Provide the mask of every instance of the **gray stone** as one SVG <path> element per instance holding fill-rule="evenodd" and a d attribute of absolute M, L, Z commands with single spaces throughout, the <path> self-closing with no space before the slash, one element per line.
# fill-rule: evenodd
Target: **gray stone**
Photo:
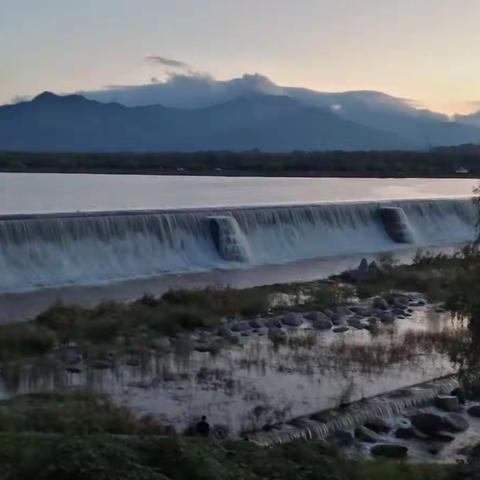
<path fill-rule="evenodd" d="M 462 416 L 458 414 L 454 413 L 449 413 L 443 418 L 444 422 L 444 429 L 450 432 L 463 432 L 469 429 L 469 424 L 467 420 Z"/>
<path fill-rule="evenodd" d="M 250 327 L 257 329 L 263 328 L 265 326 L 265 322 L 261 319 L 254 319 L 249 322 Z"/>
<path fill-rule="evenodd" d="M 231 329 L 232 331 L 237 332 L 241 332 L 249 330 L 251 328 L 248 322 L 244 321 L 240 321 L 242 322 L 237 322 L 233 324 L 232 323 Z"/>
<path fill-rule="evenodd" d="M 364 426 L 373 431 L 377 433 L 387 433 L 391 430 L 391 426 L 389 422 L 385 419 L 381 417 L 373 417 L 368 420 L 364 425 Z"/>
<path fill-rule="evenodd" d="M 334 316 L 336 317 L 332 317 L 332 321 L 333 325 L 338 326 L 345 326 L 346 324 L 346 318 L 339 315 Z"/>
<path fill-rule="evenodd" d="M 80 374 L 82 371 L 79 367 L 71 366 L 65 368 L 68 373 L 75 374 Z"/>
<path fill-rule="evenodd" d="M 380 310 L 389 310 L 389 305 L 385 299 L 380 297 L 377 297 L 373 299 L 373 307 Z"/>
<path fill-rule="evenodd" d="M 431 413 L 420 412 L 413 415 L 410 419 L 414 427 L 421 432 L 429 435 L 437 431 L 440 431 L 444 429 L 445 425 L 443 416 L 437 414 Z"/>
<path fill-rule="evenodd" d="M 404 445 L 392 443 L 383 443 L 372 446 L 370 450 L 373 456 L 379 456 L 392 459 L 396 459 L 405 458 L 408 453 L 408 448 Z"/>
<path fill-rule="evenodd" d="M 331 321 L 327 318 L 323 319 L 317 319 L 312 322 L 313 329 L 314 328 L 318 330 L 329 330 L 331 329 L 333 325 Z"/>
<path fill-rule="evenodd" d="M 333 328 L 333 330 L 332 331 L 336 333 L 343 333 L 348 331 L 350 329 L 346 326 L 340 326 Z"/>
<path fill-rule="evenodd" d="M 369 324 L 364 326 L 364 329 L 370 332 L 372 335 L 376 335 L 380 333 L 381 329 L 377 323 L 369 323 Z"/>
<path fill-rule="evenodd" d="M 364 426 L 361 426 L 355 429 L 355 437 L 364 442 L 371 443 L 376 443 L 380 441 L 379 435 L 375 432 Z"/>
<path fill-rule="evenodd" d="M 266 323 L 267 327 L 272 328 L 280 328 L 282 327 L 282 323 L 280 319 L 280 317 L 276 317 L 269 319 Z"/>
<path fill-rule="evenodd" d="M 330 317 L 323 313 L 324 312 L 320 312 L 316 311 L 318 312 L 311 312 L 304 314 L 304 318 L 311 321 L 322 320 L 330 320 Z"/>
<path fill-rule="evenodd" d="M 439 431 L 433 433 L 429 436 L 429 440 L 436 442 L 444 442 L 448 443 L 453 441 L 455 440 L 455 436 L 450 433 Z"/>
<path fill-rule="evenodd" d="M 303 324 L 303 320 L 300 314 L 292 312 L 289 312 L 281 318 L 281 321 L 284 325 L 292 327 L 299 327 Z"/>
<path fill-rule="evenodd" d="M 365 326 L 358 318 L 351 318 L 353 319 L 348 319 L 347 322 L 348 325 L 359 330 L 364 329 L 364 325 Z"/>
<path fill-rule="evenodd" d="M 480 418 L 480 405 L 473 405 L 475 406 L 471 406 L 467 411 L 469 415 L 476 418 Z"/>
<path fill-rule="evenodd" d="M 441 409 L 448 412 L 456 412 L 460 409 L 460 405 L 459 400 L 457 396 L 447 395 L 438 395 L 435 400 L 436 406 Z"/>
<path fill-rule="evenodd" d="M 370 316 L 370 312 L 368 308 L 365 307 L 353 306 L 349 309 L 353 312 L 362 317 L 366 317 Z"/>

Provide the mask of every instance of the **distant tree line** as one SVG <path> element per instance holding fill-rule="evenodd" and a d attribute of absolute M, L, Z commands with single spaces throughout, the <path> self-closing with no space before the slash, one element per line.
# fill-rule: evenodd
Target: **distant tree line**
<path fill-rule="evenodd" d="M 177 152 L 147 153 L 55 153 L 25 152 L 0 152 L 0 170 L 16 172 L 51 172 L 128 173 L 216 175 L 312 176 L 326 176 L 330 175 L 349 176 L 461 176 L 480 176 L 480 145 L 466 145 L 458 147 L 449 147 L 433 149 L 429 151 L 368 151 L 348 152 L 344 151 L 314 152 L 296 151 L 288 153 L 267 153 L 255 150 L 244 152 L 214 151 L 187 153 Z"/>

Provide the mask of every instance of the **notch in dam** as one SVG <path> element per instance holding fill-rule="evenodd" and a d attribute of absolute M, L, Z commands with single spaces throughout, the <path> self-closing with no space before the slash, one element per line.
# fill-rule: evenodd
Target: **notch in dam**
<path fill-rule="evenodd" d="M 408 218 L 404 210 L 400 207 L 389 206 L 387 207 L 381 207 L 380 212 L 381 218 L 386 231 L 392 240 L 397 243 L 414 243 L 414 237 L 412 229 L 409 223 Z"/>
<path fill-rule="evenodd" d="M 235 218 L 231 216 L 212 216 L 208 218 L 212 235 L 212 239 L 219 254 L 225 261 L 244 262 L 248 262 L 250 258 L 248 243 Z"/>

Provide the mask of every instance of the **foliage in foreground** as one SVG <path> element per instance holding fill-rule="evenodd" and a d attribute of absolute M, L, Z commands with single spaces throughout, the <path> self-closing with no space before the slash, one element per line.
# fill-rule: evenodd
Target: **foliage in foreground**
<path fill-rule="evenodd" d="M 92 480 L 244 480 L 385 480 L 446 480 L 450 471 L 444 467 L 417 465 L 384 461 L 367 461 L 357 462 L 348 460 L 336 451 L 322 444 L 298 442 L 265 449 L 246 443 L 215 444 L 207 441 L 144 437 L 121 438 L 100 434 L 94 435 L 41 438 L 9 435 L 0 436 L 0 461 L 2 465 L 1 480 L 29 480 L 33 478 L 40 480 Z"/>

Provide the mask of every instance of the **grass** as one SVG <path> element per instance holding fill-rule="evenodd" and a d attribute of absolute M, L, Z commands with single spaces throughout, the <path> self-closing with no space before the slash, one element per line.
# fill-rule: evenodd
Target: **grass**
<path fill-rule="evenodd" d="M 0 432 L 28 432 L 88 434 L 101 432 L 113 434 L 165 434 L 165 428 L 152 418 L 147 416 L 138 418 L 126 407 L 116 405 L 104 396 L 85 392 L 47 393 L 18 395 L 10 399 L 0 402 Z"/>
<path fill-rule="evenodd" d="M 247 443 L 233 442 L 222 444 L 198 440 L 155 439 L 144 437 L 134 439 L 124 439 L 98 434 L 87 436 L 66 436 L 55 438 L 42 438 L 15 436 L 0 436 L 0 460 L 2 467 L 0 478 L 7 480 L 39 479 L 74 480 L 92 479 L 109 480 L 298 480 L 446 480 L 456 471 L 453 467 L 420 465 L 386 461 L 350 461 L 333 448 L 314 442 L 299 442 L 263 449 Z"/>
<path fill-rule="evenodd" d="M 92 308 L 86 308 L 75 305 L 56 304 L 29 322 L 0 326 L 0 361 L 40 355 L 52 350 L 55 346 L 68 342 L 74 342 L 80 345 L 111 345 L 116 344 L 146 346 L 154 338 L 160 336 L 174 336 L 179 333 L 201 328 L 209 328 L 220 325 L 226 317 L 247 318 L 274 310 L 280 312 L 286 308 L 280 305 L 272 307 L 272 300 L 278 293 L 294 299 L 302 298 L 307 299 L 299 303 L 293 302 L 293 309 L 300 310 L 323 308 L 345 302 L 352 295 L 352 289 L 348 287 L 330 285 L 320 282 L 268 286 L 245 289 L 214 289 L 169 291 L 160 298 L 145 296 L 133 302 L 128 303 L 116 302 L 104 302 Z"/>

